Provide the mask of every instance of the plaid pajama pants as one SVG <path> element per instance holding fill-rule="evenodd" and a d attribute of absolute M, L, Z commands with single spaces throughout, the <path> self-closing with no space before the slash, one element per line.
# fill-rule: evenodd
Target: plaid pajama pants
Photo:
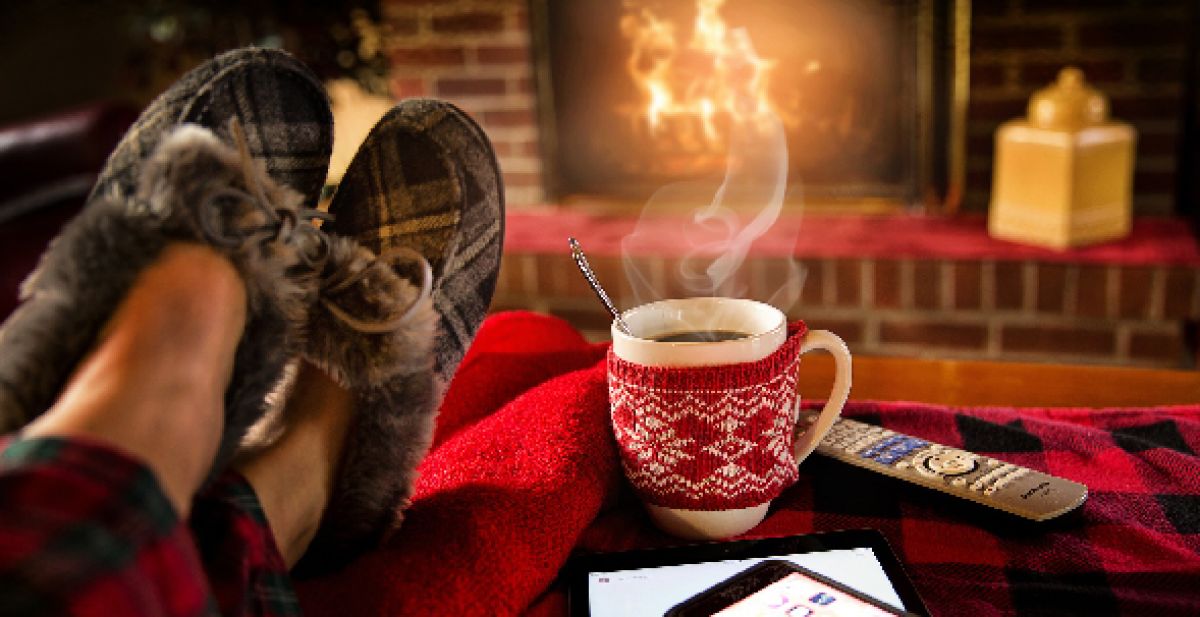
<path fill-rule="evenodd" d="M 229 472 L 196 497 L 189 522 L 181 521 L 148 467 L 109 447 L 81 439 L 40 438 L 0 443 L 0 593 L 0 615 L 101 615 L 164 616 L 222 615 L 288 616 L 301 614 L 287 571 L 255 493 L 242 476 Z"/>

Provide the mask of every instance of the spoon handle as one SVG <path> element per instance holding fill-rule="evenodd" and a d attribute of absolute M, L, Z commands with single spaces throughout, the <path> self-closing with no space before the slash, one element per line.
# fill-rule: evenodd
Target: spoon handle
<path fill-rule="evenodd" d="M 574 259 L 583 275 L 602 303 L 613 316 L 618 327 L 625 335 L 634 336 L 596 277 L 586 258 L 578 241 L 573 237 L 569 237 L 568 242 Z"/>

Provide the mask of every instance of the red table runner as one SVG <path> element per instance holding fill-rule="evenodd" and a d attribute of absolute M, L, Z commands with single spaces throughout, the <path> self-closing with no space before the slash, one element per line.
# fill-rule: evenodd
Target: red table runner
<path fill-rule="evenodd" d="M 844 415 L 1082 482 L 1092 490 L 1082 510 L 1048 526 L 1034 524 L 814 455 L 800 466 L 800 479 L 775 502 L 767 519 L 744 537 L 764 537 L 869 526 L 885 533 L 930 609 L 937 615 L 1059 614 L 1086 611 L 1103 614 L 1200 615 L 1200 405 L 1133 409 L 1050 409 L 958 408 L 910 403 L 854 403 L 848 404 Z M 604 358 L 608 346 L 589 344 L 563 321 L 529 313 L 505 313 L 487 320 L 446 396 L 433 449 L 423 465 L 414 501 L 394 541 L 338 573 L 300 584 L 301 602 L 309 615 L 471 615 L 562 614 L 566 603 L 555 577 L 572 552 L 617 550 L 679 543 L 654 529 L 622 476 L 609 424 Z"/>

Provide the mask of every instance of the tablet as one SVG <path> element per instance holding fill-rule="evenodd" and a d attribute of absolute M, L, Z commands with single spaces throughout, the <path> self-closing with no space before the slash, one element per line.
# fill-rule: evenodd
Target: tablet
<path fill-rule="evenodd" d="M 875 530 L 848 530 L 796 536 L 580 556 L 572 559 L 567 566 L 570 612 L 573 617 L 660 617 L 673 607 L 765 560 L 785 560 L 832 579 L 879 601 L 915 614 L 927 615 L 928 611 L 881 533 Z"/>

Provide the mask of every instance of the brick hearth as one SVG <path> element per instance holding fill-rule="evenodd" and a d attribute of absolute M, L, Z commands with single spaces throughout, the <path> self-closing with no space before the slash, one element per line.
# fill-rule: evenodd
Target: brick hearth
<path fill-rule="evenodd" d="M 856 351 L 870 353 L 1195 367 L 1195 323 L 1200 317 L 1200 273 L 1194 265 L 1169 262 L 1131 265 L 1119 259 L 1082 263 L 1025 254 L 949 257 L 933 252 L 922 256 L 800 256 L 809 273 L 804 295 L 794 315 L 842 334 Z M 1023 113 L 1028 94 L 1049 82 L 1063 63 L 1078 63 L 1097 86 L 1111 94 L 1113 116 L 1131 121 L 1140 130 L 1135 185 L 1135 213 L 1171 214 L 1185 69 L 1188 0 L 1119 0 L 1097 3 L 1068 0 L 990 0 L 973 2 L 966 208 L 985 209 L 989 190 L 993 131 L 1000 122 Z M 544 204 L 527 7 L 524 0 L 383 0 L 383 15 L 391 30 L 392 94 L 397 98 L 433 96 L 453 101 L 477 118 L 496 144 L 515 226 L 522 212 L 569 212 L 558 206 Z M 512 245 L 506 252 L 495 309 L 530 308 L 562 315 L 597 339 L 605 336 L 607 320 L 562 249 L 550 251 Z M 751 262 L 751 282 L 768 280 L 779 264 L 773 257 L 761 257 Z M 606 281 L 623 278 L 616 257 L 598 255 L 594 263 Z M 672 257 L 647 257 L 659 267 L 669 267 Z M 615 284 L 619 304 L 633 301 Z"/>

